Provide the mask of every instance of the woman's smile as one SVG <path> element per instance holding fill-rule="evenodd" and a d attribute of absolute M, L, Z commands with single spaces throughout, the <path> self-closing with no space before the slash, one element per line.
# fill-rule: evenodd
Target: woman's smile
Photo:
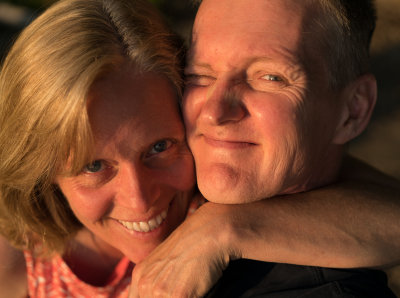
<path fill-rule="evenodd" d="M 160 226 L 166 218 L 168 211 L 168 207 L 167 209 L 162 211 L 161 213 L 147 221 L 141 221 L 137 222 L 127 221 L 118 220 L 124 227 L 131 231 L 133 231 L 145 233 L 152 231 Z"/>
<path fill-rule="evenodd" d="M 167 237 L 184 219 L 186 215 L 191 192 L 195 183 L 193 159 L 186 145 L 183 124 L 180 118 L 176 95 L 168 80 L 157 74 L 139 72 L 131 65 L 121 67 L 102 77 L 94 83 L 89 94 L 87 108 L 94 139 L 93 157 L 78 175 L 70 177 L 59 175 L 56 181 L 78 219 L 96 236 L 118 249 L 135 263 L 140 261 Z"/>

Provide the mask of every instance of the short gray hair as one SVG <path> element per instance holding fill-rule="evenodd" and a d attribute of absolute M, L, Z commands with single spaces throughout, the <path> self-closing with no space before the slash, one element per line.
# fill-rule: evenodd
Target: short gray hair
<path fill-rule="evenodd" d="M 369 51 L 371 39 L 375 28 L 376 18 L 376 10 L 373 0 L 308 0 L 311 4 L 315 4 L 320 7 L 322 12 L 308 21 L 306 31 L 315 30 L 315 28 L 325 34 L 319 34 L 321 44 L 323 52 L 327 58 L 327 65 L 330 71 L 330 84 L 332 89 L 341 89 L 349 82 L 370 70 L 370 60 Z M 191 0 L 193 4 L 200 5 L 203 0 Z"/>

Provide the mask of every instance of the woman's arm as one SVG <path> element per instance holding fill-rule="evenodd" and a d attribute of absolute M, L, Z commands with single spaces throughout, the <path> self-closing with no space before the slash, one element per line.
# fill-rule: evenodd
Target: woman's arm
<path fill-rule="evenodd" d="M 7 241 L 4 237 L 0 236 L 0 289 L 1 297 L 27 297 L 28 293 L 28 289 L 27 280 L 25 260 L 22 252 L 16 249 L 9 245 Z"/>
<path fill-rule="evenodd" d="M 340 183 L 304 193 L 267 199 L 256 203 L 239 205 L 225 205 L 206 203 L 190 217 L 161 245 L 142 263 L 136 266 L 133 275 L 132 298 L 139 293 L 145 297 L 157 291 L 171 295 L 204 295 L 221 275 L 231 259 L 244 258 L 268 261 L 329 267 L 380 267 L 398 263 L 400 259 L 400 186 L 399 182 L 353 159 L 348 159 L 345 163 Z"/>

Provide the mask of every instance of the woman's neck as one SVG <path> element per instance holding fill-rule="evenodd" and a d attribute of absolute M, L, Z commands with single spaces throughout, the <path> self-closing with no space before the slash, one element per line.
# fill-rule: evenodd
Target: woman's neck
<path fill-rule="evenodd" d="M 105 286 L 116 266 L 123 257 L 123 254 L 118 250 L 103 241 L 94 235 L 87 229 L 82 229 L 74 238 L 68 245 L 66 252 L 63 257 L 64 260 L 76 276 L 81 280 L 89 284 L 96 286 Z"/>

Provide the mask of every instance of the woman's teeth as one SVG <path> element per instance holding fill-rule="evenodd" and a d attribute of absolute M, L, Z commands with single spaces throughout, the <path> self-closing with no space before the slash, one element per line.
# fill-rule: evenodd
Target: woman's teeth
<path fill-rule="evenodd" d="M 160 226 L 161 224 L 165 219 L 167 217 L 168 209 L 164 210 L 160 214 L 146 222 L 143 221 L 139 222 L 133 222 L 123 221 L 119 220 L 119 222 L 129 230 L 133 230 L 137 232 L 148 232 L 153 230 Z"/>

